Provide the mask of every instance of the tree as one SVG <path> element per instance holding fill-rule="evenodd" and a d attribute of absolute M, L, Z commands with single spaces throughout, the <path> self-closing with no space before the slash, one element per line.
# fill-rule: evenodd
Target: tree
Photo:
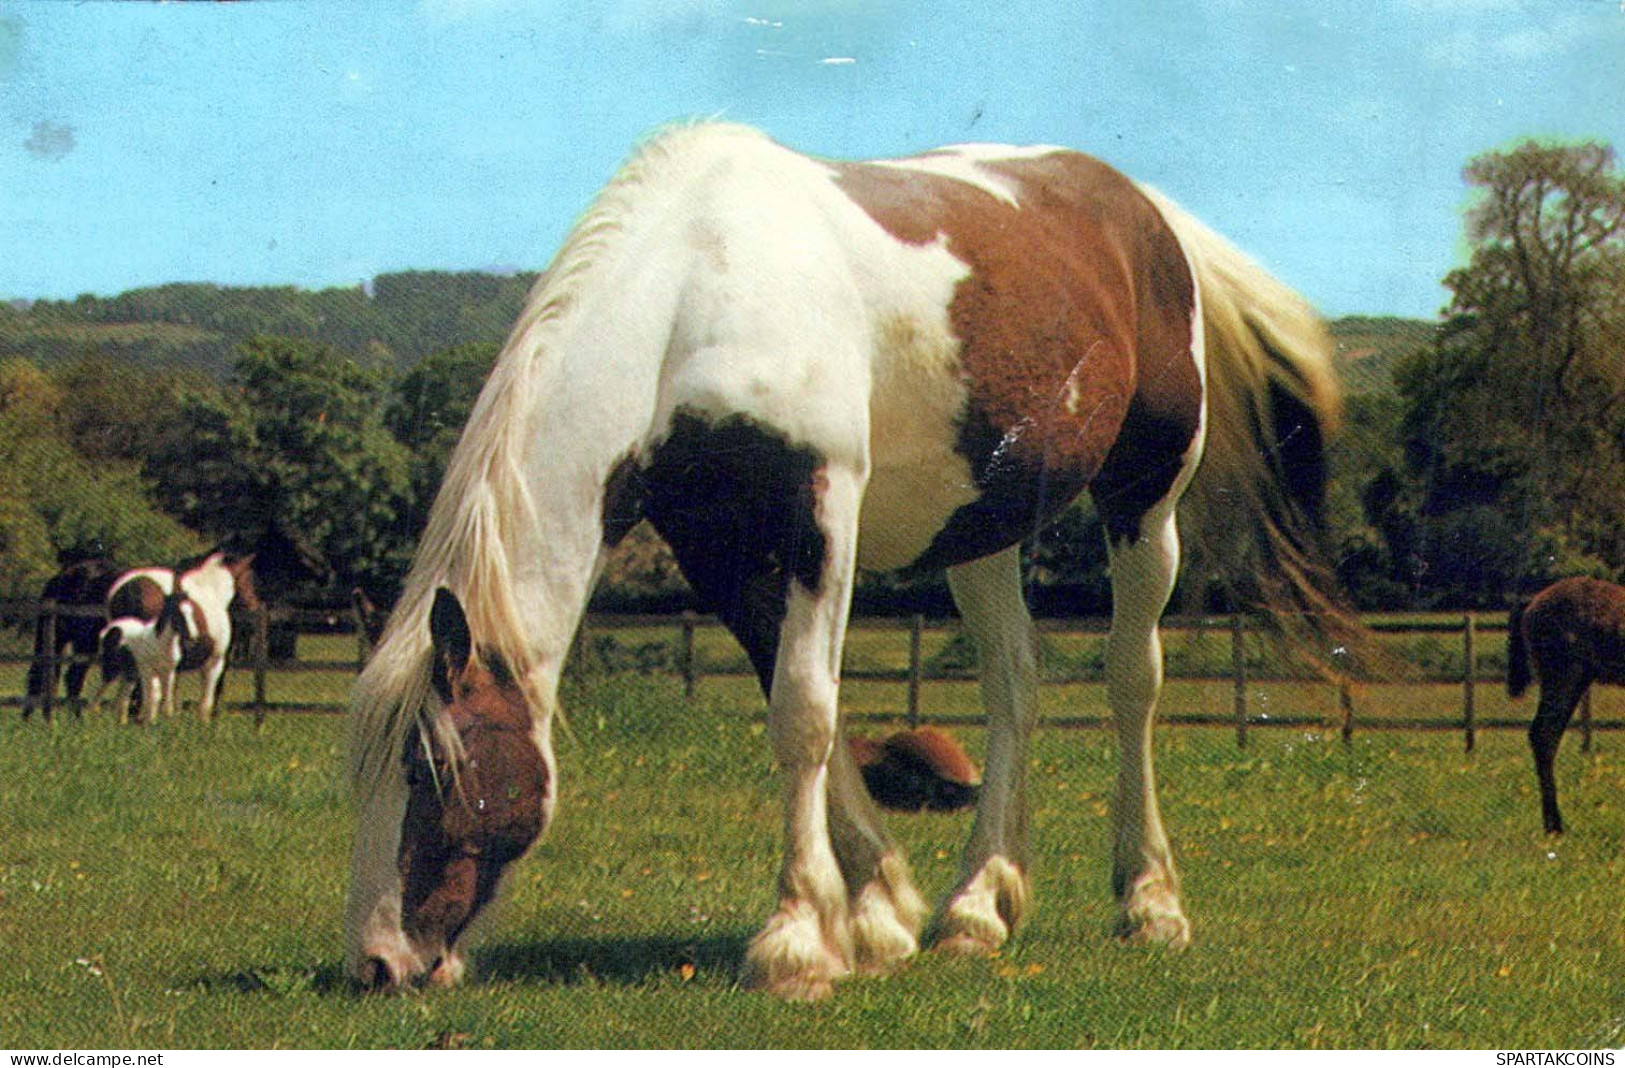
<path fill-rule="evenodd" d="M 1597 143 L 1565 145 L 1530 141 L 1472 159 L 1462 173 L 1476 195 L 1465 220 L 1471 259 L 1444 279 L 1453 294 L 1436 346 L 1400 369 L 1396 380 L 1408 406 L 1402 426 L 1406 473 L 1416 490 L 1413 562 L 1419 585 L 1477 600 L 1491 596 L 1487 573 L 1502 593 L 1573 570 L 1618 572 L 1625 564 L 1625 367 L 1621 287 L 1625 282 L 1625 178 L 1616 171 L 1613 149 Z M 1390 525 L 1403 519 L 1400 493 L 1387 494 Z"/>
<path fill-rule="evenodd" d="M 411 455 L 412 506 L 403 519 L 406 536 L 415 537 L 425 522 L 444 475 L 446 465 L 500 349 L 496 343 L 475 342 L 431 353 L 400 379 L 383 415 L 386 427 Z"/>
<path fill-rule="evenodd" d="M 88 354 L 56 370 L 52 377 L 61 394 L 58 404 L 59 418 L 70 442 L 79 453 L 94 462 L 126 461 L 138 463 L 155 452 L 177 418 L 183 394 L 212 391 L 217 387 L 203 373 L 179 366 L 133 367 L 127 362 L 96 354 Z"/>
<path fill-rule="evenodd" d="M 252 536 L 275 522 L 300 533 L 307 544 L 322 553 L 340 583 L 387 583 L 400 576 L 409 547 L 400 534 L 400 518 L 410 503 L 408 451 L 384 427 L 382 416 L 387 384 L 384 375 L 327 346 L 296 339 L 259 336 L 242 345 L 235 369 L 236 389 L 220 393 L 196 392 L 184 400 L 176 431 L 148 462 L 148 470 L 160 487 L 167 508 L 218 539 L 229 535 Z"/>
<path fill-rule="evenodd" d="M 0 362 L 0 596 L 33 596 L 66 554 L 103 553 L 128 564 L 167 563 L 196 550 L 196 538 L 157 510 L 134 462 L 91 462 L 72 447 L 64 430 L 60 411 L 65 396 L 58 383 L 27 360 L 14 359 Z"/>

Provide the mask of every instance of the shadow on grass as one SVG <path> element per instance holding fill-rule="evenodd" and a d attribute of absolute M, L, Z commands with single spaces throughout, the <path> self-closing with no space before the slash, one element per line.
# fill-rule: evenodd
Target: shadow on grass
<path fill-rule="evenodd" d="M 590 939 L 571 938 L 484 946 L 473 953 L 472 983 L 511 982 L 572 986 L 605 984 L 629 987 L 668 976 L 709 977 L 728 983 L 736 982 L 748 940 L 743 934 L 696 939 L 657 936 Z M 277 997 L 304 992 L 325 996 L 369 996 L 346 976 L 341 963 L 334 961 L 305 968 L 253 967 L 192 977 L 183 985 L 212 994 L 244 994 Z"/>
<path fill-rule="evenodd" d="M 662 936 L 587 939 L 579 938 L 550 939 L 526 943 L 488 945 L 474 954 L 474 971 L 480 981 L 533 982 L 568 985 L 587 984 L 637 985 L 659 977 L 680 974 L 692 968 L 692 975 L 719 978 L 727 982 L 736 981 L 749 938 L 741 934 L 694 939 Z"/>
<path fill-rule="evenodd" d="M 185 987 L 213 994 L 250 994 L 276 997 L 303 992 L 312 992 L 323 996 L 356 992 L 358 988 L 345 976 L 342 964 L 336 961 L 302 968 L 250 966 L 233 971 L 194 976 L 183 983 Z"/>

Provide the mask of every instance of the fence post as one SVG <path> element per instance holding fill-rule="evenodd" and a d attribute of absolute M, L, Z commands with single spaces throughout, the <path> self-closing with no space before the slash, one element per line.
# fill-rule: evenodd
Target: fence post
<path fill-rule="evenodd" d="M 920 695 L 922 675 L 922 636 L 924 620 L 922 614 L 914 614 L 910 622 L 908 684 L 907 699 L 907 724 L 912 729 L 920 724 Z"/>
<path fill-rule="evenodd" d="M 587 674 L 586 656 L 588 645 L 588 617 L 583 613 L 568 654 L 564 672 L 567 677 L 579 681 L 585 678 Z"/>
<path fill-rule="evenodd" d="M 698 677 L 696 647 L 696 615 L 691 611 L 684 611 L 680 621 L 680 637 L 679 664 L 683 679 L 685 696 L 691 699 L 696 695 Z"/>
<path fill-rule="evenodd" d="M 254 676 L 254 722 L 256 730 L 262 729 L 267 713 L 267 683 L 269 611 L 263 603 L 252 610 L 251 654 Z M 217 704 L 215 711 L 216 718 L 221 713 Z"/>
<path fill-rule="evenodd" d="M 1477 663 L 1476 652 L 1476 616 L 1471 610 L 1464 614 L 1464 643 L 1463 647 L 1464 665 L 1463 682 L 1465 749 L 1469 753 L 1474 751 L 1476 740 L 1475 680 Z"/>
<path fill-rule="evenodd" d="M 1355 708 L 1352 689 L 1346 676 L 1339 680 L 1339 698 L 1342 715 L 1341 737 L 1344 745 L 1351 745 L 1354 732 L 1355 720 Z"/>
<path fill-rule="evenodd" d="M 1590 686 L 1585 690 L 1580 708 L 1581 746 L 1581 752 L 1590 752 L 1592 748 L 1593 722 L 1592 711 L 1592 696 L 1595 691 L 1595 686 Z"/>
<path fill-rule="evenodd" d="M 364 670 L 372 650 L 369 644 L 366 626 L 366 621 L 363 617 L 360 604 L 352 597 L 351 616 L 355 629 L 357 664 L 357 672 Z"/>
<path fill-rule="evenodd" d="M 56 646 L 58 601 L 48 600 L 40 603 L 39 610 L 43 614 L 44 636 L 43 650 L 39 664 L 41 692 L 40 697 L 40 709 L 43 721 L 52 722 L 54 697 L 57 679 Z"/>
<path fill-rule="evenodd" d="M 1234 687 L 1234 712 L 1238 747 L 1245 748 L 1247 744 L 1247 718 L 1246 671 L 1244 640 L 1245 631 L 1242 616 L 1238 611 L 1232 615 L 1231 623 L 1233 683 Z"/>

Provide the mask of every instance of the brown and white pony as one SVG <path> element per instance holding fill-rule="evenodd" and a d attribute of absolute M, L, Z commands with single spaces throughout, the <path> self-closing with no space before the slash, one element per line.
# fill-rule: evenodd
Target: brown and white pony
<path fill-rule="evenodd" d="M 142 707 L 173 714 L 177 673 L 197 671 L 200 677 L 198 716 L 207 722 L 215 716 L 232 637 L 230 607 L 240 595 L 250 609 L 259 605 L 253 577 L 253 555 L 235 557 L 216 551 L 180 564 L 175 569 L 143 568 L 123 573 L 107 595 L 107 609 L 111 622 L 103 634 L 103 681 L 94 703 L 99 707 L 105 690 L 122 682 L 139 686 L 143 696 L 152 686 L 157 702 L 149 705 L 144 695 Z M 154 652 L 139 662 L 163 674 L 156 681 L 146 677 L 130 656 L 107 657 L 106 642 L 116 634 L 119 642 L 173 647 L 173 656 Z M 124 720 L 128 702 L 120 701 L 119 719 Z M 120 686 L 119 693 L 122 698 L 128 688 Z"/>
<path fill-rule="evenodd" d="M 127 616 L 113 619 L 99 634 L 99 654 L 102 682 L 91 703 L 93 714 L 99 712 L 107 691 L 112 690 L 115 713 L 120 724 L 128 722 L 133 711 L 137 722 L 150 723 L 161 717 L 173 717 L 175 696 L 174 677 L 181 655 L 181 635 L 185 624 L 178 618 L 185 594 L 170 594 L 156 620 Z"/>
<path fill-rule="evenodd" d="M 1540 699 L 1528 733 L 1540 791 L 1544 830 L 1550 834 L 1562 834 L 1564 826 L 1558 803 L 1554 767 L 1555 755 L 1574 711 L 1592 683 L 1625 684 L 1625 587 L 1590 577 L 1562 578 L 1535 595 L 1527 604 L 1515 606 L 1509 615 L 1508 692 L 1513 699 L 1522 696 L 1532 681 L 1539 681 Z"/>
<path fill-rule="evenodd" d="M 668 131 L 643 147 L 605 189 L 533 291 L 475 407 L 451 462 L 401 599 L 354 693 L 352 759 L 359 813 L 347 914 L 347 969 L 366 985 L 457 981 L 464 969 L 460 937 L 507 867 L 552 817 L 559 779 L 551 739 L 561 668 L 607 550 L 641 518 L 663 534 L 690 582 L 746 648 L 768 700 L 770 746 L 783 775 L 784 850 L 776 908 L 747 950 L 745 982 L 791 999 L 822 997 L 846 974 L 888 969 L 917 951 L 925 909 L 905 861 L 884 830 L 847 745 L 837 702 L 850 597 L 857 570 L 943 568 L 979 652 L 991 732 L 978 805 L 957 886 L 935 918 L 937 947 L 990 953 L 1009 939 L 1030 898 L 1024 796 L 1037 683 L 1034 631 L 1023 597 L 1019 545 L 1088 488 L 1106 525 L 1115 595 L 1106 674 L 1120 751 L 1111 870 L 1121 938 L 1185 946 L 1191 934 L 1152 776 L 1152 723 L 1163 671 L 1157 626 L 1180 565 L 1175 510 L 1202 465 L 1190 502 L 1214 528 L 1245 532 L 1257 552 L 1250 563 L 1293 608 L 1328 605 L 1308 528 L 1319 507 L 1322 433 L 1340 407 L 1325 330 L 1303 301 L 1170 201 L 1087 156 L 1054 147 L 957 146 L 898 161 L 842 162 L 803 157 L 744 127 L 704 124 Z"/>

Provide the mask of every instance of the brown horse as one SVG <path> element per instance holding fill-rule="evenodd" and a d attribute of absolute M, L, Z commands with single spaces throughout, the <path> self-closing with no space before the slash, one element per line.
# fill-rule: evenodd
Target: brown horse
<path fill-rule="evenodd" d="M 105 620 L 97 615 L 59 616 L 48 626 L 46 616 L 42 614 L 36 618 L 34 654 L 28 673 L 22 715 L 26 720 L 37 706 L 43 709 L 46 695 L 54 692 L 64 661 L 63 650 L 71 646 L 75 657 L 66 666 L 65 695 L 69 705 L 79 710 L 84 680 L 97 649 L 99 633 Z M 39 599 L 70 607 L 94 607 L 101 606 L 121 571 L 112 560 L 96 556 L 72 561 L 44 584 Z"/>
<path fill-rule="evenodd" d="M 1557 800 L 1553 763 L 1559 744 L 1574 711 L 1592 683 L 1625 684 L 1625 587 L 1588 577 L 1572 577 L 1551 584 L 1524 605 L 1514 606 L 1509 617 L 1508 693 L 1519 698 L 1536 679 L 1541 690 L 1538 707 L 1528 733 L 1539 782 L 1545 831 L 1552 834 L 1563 834 L 1564 827 Z"/>

